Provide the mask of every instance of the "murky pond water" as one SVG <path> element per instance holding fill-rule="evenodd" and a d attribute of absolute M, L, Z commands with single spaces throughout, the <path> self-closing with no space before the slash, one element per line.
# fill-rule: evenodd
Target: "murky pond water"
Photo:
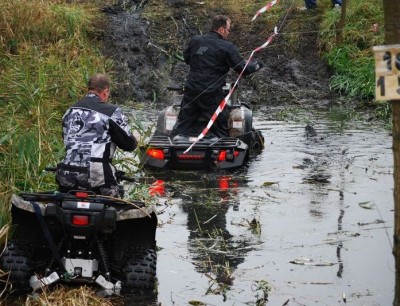
<path fill-rule="evenodd" d="M 260 155 L 253 157 L 246 168 L 234 173 L 170 173 L 153 176 L 164 181 L 165 195 L 160 198 L 160 227 L 157 232 L 158 256 L 157 276 L 159 281 L 157 302 L 163 305 L 186 305 L 201 302 L 207 305 L 262 305 L 266 299 L 269 305 L 392 305 L 394 289 L 394 260 L 391 252 L 394 215 L 392 139 L 388 131 L 355 121 L 344 126 L 339 123 L 317 120 L 312 124 L 304 124 L 262 120 L 264 114 L 258 114 L 254 125 L 264 133 L 266 146 Z"/>

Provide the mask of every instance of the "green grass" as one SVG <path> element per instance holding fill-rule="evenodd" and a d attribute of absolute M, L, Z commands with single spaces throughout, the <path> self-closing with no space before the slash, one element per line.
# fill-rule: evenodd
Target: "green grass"
<path fill-rule="evenodd" d="M 346 45 L 342 46 L 338 46 L 332 49 L 330 53 L 325 56 L 330 66 L 334 67 L 335 73 L 332 77 L 330 82 L 331 88 L 351 97 L 356 97 L 368 100 L 374 96 L 375 92 L 375 75 L 374 71 L 375 67 L 374 58 L 367 51 L 364 55 L 357 47 L 350 45 Z"/>
<path fill-rule="evenodd" d="M 375 66 L 372 48 L 373 46 L 383 44 L 384 31 L 383 8 L 382 1 L 376 0 L 352 0 L 347 2 L 346 17 L 343 29 L 343 40 L 339 45 L 336 40 L 336 36 L 337 24 L 340 18 L 340 10 L 327 10 L 322 21 L 319 36 L 320 45 L 323 50 L 324 56 L 334 71 L 334 74 L 331 80 L 331 88 L 351 97 L 356 97 L 365 100 L 373 100 L 375 93 Z M 377 29 L 373 28 L 376 23 Z"/>
<path fill-rule="evenodd" d="M 105 72 L 111 67 L 111 63 L 103 58 L 98 47 L 94 46 L 91 37 L 96 36 L 100 29 L 96 21 L 100 19 L 100 13 L 97 7 L 84 4 L 69 4 L 64 1 L 20 0 L 0 0 L 1 9 L 0 16 L 0 116 L 2 123 L 0 127 L 0 171 L 1 179 L 0 184 L 1 196 L 0 227 L 8 222 L 9 201 L 12 193 L 21 190 L 37 190 L 54 187 L 54 183 L 41 173 L 45 166 L 54 165 L 64 152 L 61 138 L 61 116 L 68 106 L 84 93 L 88 77 L 95 72 Z"/>

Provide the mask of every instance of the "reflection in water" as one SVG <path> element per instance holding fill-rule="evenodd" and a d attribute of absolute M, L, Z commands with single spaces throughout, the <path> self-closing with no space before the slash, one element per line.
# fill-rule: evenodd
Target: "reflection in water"
<path fill-rule="evenodd" d="M 343 270 L 344 267 L 343 262 L 341 256 L 341 251 L 343 248 L 343 241 L 339 240 L 337 247 L 336 254 L 339 266 L 337 274 L 338 278 L 342 278 Z M 338 219 L 338 230 L 339 234 L 343 229 L 343 226 L 342 226 L 344 214 L 345 212 L 343 208 L 344 196 L 343 191 L 339 191 L 339 204 L 341 208 L 340 211 Z"/>
<path fill-rule="evenodd" d="M 149 192 L 150 196 L 157 196 L 161 197 L 165 196 L 166 193 L 165 188 L 165 181 L 163 180 L 156 180 L 154 183 L 153 182 L 149 188 Z"/>
<path fill-rule="evenodd" d="M 157 174 L 158 178 L 150 187 L 150 194 L 168 195 L 171 199 L 181 199 L 181 209 L 187 216 L 187 228 L 189 232 L 188 243 L 188 248 L 197 271 L 205 275 L 210 281 L 209 293 L 220 294 L 224 295 L 234 281 L 232 274 L 239 264 L 243 262 L 247 252 L 251 251 L 249 241 L 240 237 L 233 236 L 227 229 L 226 213 L 230 210 L 237 211 L 240 205 L 239 192 L 240 187 L 246 182 L 237 178 L 232 174 L 204 173 L 185 173 L 178 176 L 163 177 L 162 174 Z"/>
<path fill-rule="evenodd" d="M 238 211 L 240 202 L 239 199 L 238 190 L 239 185 L 237 181 L 232 177 L 234 176 L 225 175 L 221 175 L 223 176 L 218 177 L 219 189 L 220 191 L 221 203 L 226 203 L 226 205 L 230 205 L 232 206 L 234 211 Z"/>
<path fill-rule="evenodd" d="M 336 252 L 336 255 L 338 260 L 339 266 L 338 270 L 337 275 L 339 278 L 342 278 L 343 270 L 343 262 L 341 258 L 341 251 L 343 247 L 343 242 L 341 241 L 339 241 Z"/>
<path fill-rule="evenodd" d="M 320 206 L 322 208 L 327 201 L 328 191 L 324 185 L 329 183 L 332 176 L 329 172 L 333 164 L 345 165 L 347 161 L 346 151 L 341 147 L 331 145 L 332 140 L 331 137 L 335 138 L 337 133 L 329 133 L 322 136 L 317 131 L 311 124 L 306 125 L 304 134 L 305 140 L 304 145 L 306 148 L 305 152 L 309 155 L 313 157 L 313 159 L 307 158 L 304 159 L 304 168 L 309 170 L 305 182 L 316 184 L 314 191 L 311 195 L 313 196 L 312 204 Z M 344 202 L 344 196 L 343 191 L 345 187 L 345 178 L 344 171 L 346 171 L 346 167 L 339 167 L 340 186 L 339 195 L 339 201 L 338 205 L 339 209 L 339 215 L 336 235 L 340 235 L 343 229 L 342 223 L 345 212 L 343 208 Z M 341 252 L 343 248 L 343 240 L 339 239 L 336 243 L 336 254 L 338 265 L 338 270 L 336 274 L 338 278 L 342 278 L 344 266 L 341 257 Z M 311 215 L 323 218 L 323 213 L 313 208 L 309 211 Z"/>

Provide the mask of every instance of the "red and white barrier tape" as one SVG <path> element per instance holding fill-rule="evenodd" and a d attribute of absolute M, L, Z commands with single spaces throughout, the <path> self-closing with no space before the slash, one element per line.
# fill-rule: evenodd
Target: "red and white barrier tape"
<path fill-rule="evenodd" d="M 258 10 L 254 16 L 251 21 L 253 21 L 259 16 L 263 13 L 270 9 L 272 6 L 279 2 L 279 0 L 274 0 L 272 1 L 262 8 Z"/>
<path fill-rule="evenodd" d="M 277 29 L 277 27 L 274 28 L 274 33 L 270 36 L 264 44 L 257 48 L 253 50 L 245 65 L 228 94 L 221 102 L 217 109 L 206 126 L 201 133 L 197 138 L 189 147 L 189 148 L 184 151 L 183 154 L 185 154 L 191 150 L 196 143 L 206 135 L 211 127 L 214 123 L 218 116 L 223 110 L 227 103 L 227 102 L 235 89 L 243 73 L 247 67 L 251 60 L 254 54 L 254 53 L 258 52 L 268 46 L 271 42 L 274 37 L 278 34 Z"/>

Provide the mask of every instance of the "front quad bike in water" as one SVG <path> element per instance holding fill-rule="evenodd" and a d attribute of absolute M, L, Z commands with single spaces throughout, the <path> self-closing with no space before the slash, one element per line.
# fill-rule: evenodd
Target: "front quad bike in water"
<path fill-rule="evenodd" d="M 21 294 L 31 292 L 59 282 L 99 285 L 105 295 L 124 293 L 142 295 L 154 294 L 156 279 L 156 241 L 155 237 L 157 224 L 155 207 L 145 207 L 143 203 L 138 201 L 130 201 L 102 196 L 86 191 L 71 191 L 66 193 L 22 193 L 11 197 L 12 206 L 11 210 L 13 229 L 12 239 L 7 244 L 0 258 L 0 269 L 7 273 L 3 276 L 3 280 L 12 292 Z"/>
<path fill-rule="evenodd" d="M 260 151 L 264 146 L 264 138 L 261 131 L 254 129 L 252 125 L 253 114 L 251 108 L 247 103 L 239 102 L 237 98 L 237 94 L 235 90 L 226 105 L 229 111 L 229 119 L 228 123 L 229 133 L 229 137 L 219 138 L 209 133 L 195 144 L 189 152 L 184 153 L 197 139 L 197 137 L 207 125 L 209 118 L 200 116 L 196 126 L 189 132 L 185 135 L 178 135 L 173 138 L 170 137 L 173 128 L 178 116 L 183 95 L 183 91 L 182 86 L 169 86 L 168 89 L 176 92 L 173 104 L 162 110 L 158 118 L 156 129 L 153 135 L 147 145 L 140 148 L 141 152 L 141 163 L 146 169 L 155 170 L 185 170 L 208 169 L 222 169 L 229 170 L 238 168 L 244 165 L 247 161 L 251 153 Z M 226 95 L 231 88 L 232 84 L 227 84 L 224 88 Z"/>

